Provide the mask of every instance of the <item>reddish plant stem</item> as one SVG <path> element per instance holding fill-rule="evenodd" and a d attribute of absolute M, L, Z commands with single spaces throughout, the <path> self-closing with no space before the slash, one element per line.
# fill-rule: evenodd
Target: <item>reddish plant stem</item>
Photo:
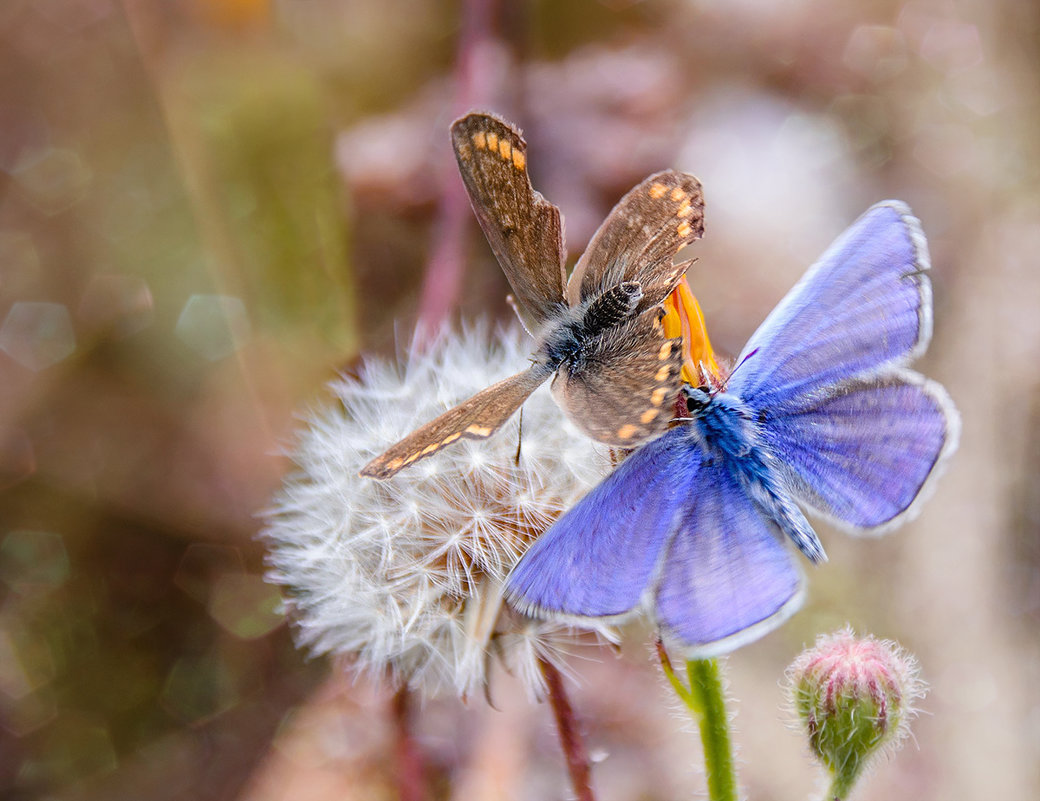
<path fill-rule="evenodd" d="M 391 713 L 395 728 L 395 747 L 397 767 L 397 781 L 400 801 L 426 801 L 427 797 L 422 756 L 412 735 L 410 723 L 411 714 L 411 694 L 407 687 L 403 687 L 394 694 L 391 704 Z"/>
<path fill-rule="evenodd" d="M 466 235 L 471 215 L 469 201 L 460 178 L 453 168 L 445 170 L 443 185 L 434 231 L 435 235 L 420 297 L 416 344 L 422 347 L 457 306 L 462 284 Z M 482 68 L 483 57 L 493 37 L 491 28 L 498 0 L 462 0 L 462 29 L 459 37 L 455 73 L 455 113 L 461 114 L 492 94 L 490 86 L 486 86 L 488 70 Z"/>
<path fill-rule="evenodd" d="M 546 660 L 540 660 L 540 666 L 548 688 L 548 696 L 554 715 L 561 745 L 567 762 L 567 766 L 575 796 L 578 801 L 595 801 L 591 784 L 591 774 L 589 758 L 580 731 L 580 726 L 564 689 L 563 679 L 559 670 Z"/>
<path fill-rule="evenodd" d="M 465 262 L 464 254 L 470 207 L 461 182 L 456 176 L 451 176 L 451 180 L 446 180 L 435 225 L 436 237 L 425 271 L 425 275 L 420 297 L 416 342 L 417 346 L 424 347 L 456 306 L 460 295 Z"/>

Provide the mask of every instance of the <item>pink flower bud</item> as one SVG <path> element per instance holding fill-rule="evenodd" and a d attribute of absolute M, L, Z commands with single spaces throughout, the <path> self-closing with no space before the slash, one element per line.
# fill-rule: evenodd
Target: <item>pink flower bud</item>
<path fill-rule="evenodd" d="M 874 754 L 896 750 L 909 731 L 909 721 L 915 713 L 913 702 L 925 694 L 915 658 L 897 644 L 869 636 L 857 638 L 849 627 L 830 635 L 820 635 L 814 647 L 801 653 L 787 671 L 794 706 L 807 731 L 810 746 L 814 754 L 830 771 L 834 781 L 829 798 L 844 799 Z"/>

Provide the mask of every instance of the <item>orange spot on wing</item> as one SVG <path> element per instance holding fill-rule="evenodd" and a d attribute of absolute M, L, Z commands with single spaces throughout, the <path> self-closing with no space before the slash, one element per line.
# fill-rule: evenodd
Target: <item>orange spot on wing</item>
<path fill-rule="evenodd" d="M 657 409 L 653 408 L 649 408 L 641 415 L 640 420 L 644 425 L 652 422 L 656 418 L 659 413 Z"/>
<path fill-rule="evenodd" d="M 676 217 L 685 217 L 690 216 L 693 212 L 693 208 L 688 198 L 682 202 L 682 203 L 676 213 Z"/>
<path fill-rule="evenodd" d="M 686 197 L 685 191 L 680 187 L 675 187 L 671 193 L 671 200 L 678 202 Z"/>
<path fill-rule="evenodd" d="M 484 150 L 487 146 L 485 132 L 481 131 L 477 131 L 472 136 L 472 140 L 477 149 Z"/>
<path fill-rule="evenodd" d="M 523 170 L 526 165 L 526 161 L 525 154 L 521 151 L 514 148 L 512 154 L 512 159 L 514 166 L 517 170 Z"/>
<path fill-rule="evenodd" d="M 689 236 L 692 232 L 692 227 L 688 221 L 682 221 L 677 228 L 677 232 L 681 238 L 685 238 Z"/>
<path fill-rule="evenodd" d="M 499 138 L 496 132 L 487 132 L 486 137 L 487 146 L 488 150 L 494 151 L 498 149 Z"/>
<path fill-rule="evenodd" d="M 626 440 L 632 438 L 638 430 L 637 427 L 631 424 L 625 424 L 616 431 L 616 434 L 619 439 Z"/>
<path fill-rule="evenodd" d="M 506 139 L 502 139 L 499 143 L 499 153 L 503 160 L 509 161 L 511 157 L 512 147 L 510 141 Z"/>
<path fill-rule="evenodd" d="M 664 196 L 667 191 L 667 186 L 656 182 L 650 186 L 649 193 L 650 197 L 654 199 L 658 199 Z"/>

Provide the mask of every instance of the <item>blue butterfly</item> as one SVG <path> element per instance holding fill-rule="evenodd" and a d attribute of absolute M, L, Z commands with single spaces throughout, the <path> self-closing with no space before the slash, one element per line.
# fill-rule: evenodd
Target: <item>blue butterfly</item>
<path fill-rule="evenodd" d="M 804 597 L 804 577 L 789 540 L 813 563 L 826 560 L 822 545 L 800 506 L 853 531 L 881 532 L 913 515 L 925 489 L 956 446 L 960 419 L 944 387 L 905 367 L 925 350 L 931 335 L 931 297 L 927 248 L 919 223 L 903 203 L 890 200 L 873 206 L 842 235 L 779 304 L 747 343 L 723 391 L 683 388 L 690 416 L 637 450 L 534 543 L 507 578 L 507 598 L 520 610 L 539 617 L 617 620 L 649 607 L 663 635 L 693 658 L 725 653 L 773 629 L 797 609 Z"/>

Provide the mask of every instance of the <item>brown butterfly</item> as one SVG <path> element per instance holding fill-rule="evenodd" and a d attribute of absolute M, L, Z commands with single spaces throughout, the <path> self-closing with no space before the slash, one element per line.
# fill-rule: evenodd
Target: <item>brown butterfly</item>
<path fill-rule="evenodd" d="M 674 399 L 681 383 L 681 340 L 666 338 L 661 321 L 664 302 L 692 262 L 673 263 L 674 254 L 703 234 L 703 200 L 699 181 L 691 175 L 670 170 L 650 176 L 623 196 L 602 224 L 566 281 L 561 211 L 533 189 L 527 172 L 526 143 L 517 129 L 490 113 L 471 113 L 452 123 L 453 147 L 474 212 L 512 288 L 514 307 L 527 330 L 539 340 L 528 369 L 493 385 L 416 430 L 365 466 L 360 474 L 380 480 L 462 438 L 481 439 L 491 436 L 547 378 L 555 375 L 552 387 L 557 402 L 580 429 L 595 439 L 615 447 L 631 448 L 663 431 L 672 416 Z"/>

